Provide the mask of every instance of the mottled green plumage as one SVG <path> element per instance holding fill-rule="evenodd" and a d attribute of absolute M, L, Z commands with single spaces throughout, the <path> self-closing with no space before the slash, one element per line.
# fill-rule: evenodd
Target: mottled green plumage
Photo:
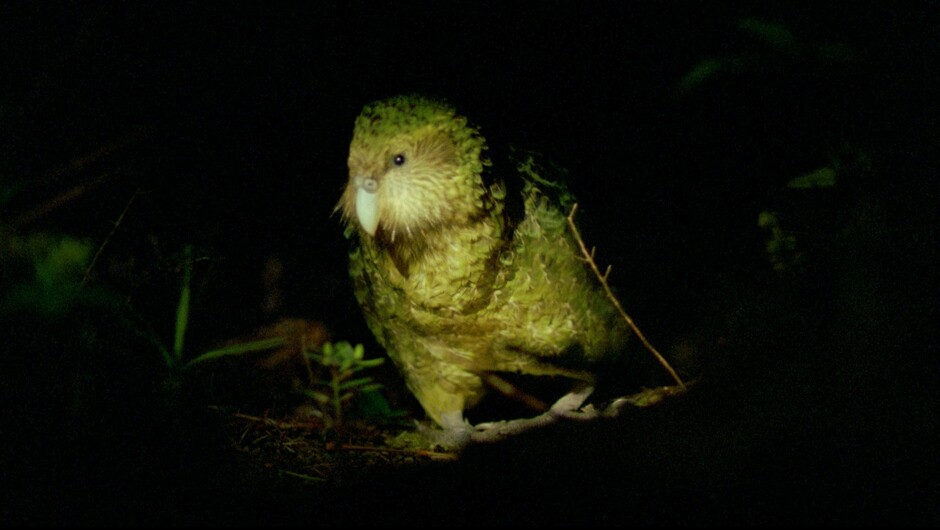
<path fill-rule="evenodd" d="M 487 371 L 506 371 L 537 375 L 562 375 L 591 382 L 597 363 L 620 353 L 629 331 L 584 264 L 566 221 L 567 206 L 558 203 L 565 193 L 541 176 L 531 158 L 523 158 L 513 167 L 491 167 L 482 135 L 446 103 L 416 96 L 403 96 L 369 104 L 357 118 L 349 155 L 349 182 L 338 206 L 354 242 L 350 257 L 350 273 L 368 325 L 402 373 L 408 385 L 432 419 L 443 425 L 451 424 L 482 397 L 485 388 L 478 374 Z M 508 219 L 504 206 L 506 188 L 500 179 L 522 179 L 524 219 Z"/>

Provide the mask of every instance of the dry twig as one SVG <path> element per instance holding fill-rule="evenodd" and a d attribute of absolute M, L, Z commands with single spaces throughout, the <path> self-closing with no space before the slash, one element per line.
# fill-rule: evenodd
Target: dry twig
<path fill-rule="evenodd" d="M 606 270 L 602 275 L 594 258 L 595 249 L 588 250 L 574 222 L 574 217 L 578 206 L 576 202 L 572 207 L 567 219 L 570 228 L 580 248 L 585 260 L 598 278 L 606 294 L 623 318 L 645 347 L 649 350 L 684 391 L 686 386 L 678 375 L 665 359 L 648 341 L 629 315 L 623 309 L 619 301 L 613 293 L 607 280 L 611 270 L 611 265 Z"/>
<path fill-rule="evenodd" d="M 81 282 L 81 286 L 85 285 L 89 279 L 92 271 L 99 257 L 108 243 L 116 232 L 129 210 L 131 205 L 141 191 L 136 190 L 127 203 L 124 209 L 118 218 L 113 224 L 114 225 L 112 229 L 98 248 L 84 274 Z"/>

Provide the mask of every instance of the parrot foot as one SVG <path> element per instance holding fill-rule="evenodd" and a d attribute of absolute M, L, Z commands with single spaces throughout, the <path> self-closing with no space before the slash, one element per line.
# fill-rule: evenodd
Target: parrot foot
<path fill-rule="evenodd" d="M 560 418 L 579 421 L 588 420 L 592 419 L 597 415 L 592 413 L 594 407 L 588 406 L 583 409 L 581 408 L 584 402 L 594 390 L 593 386 L 587 383 L 579 383 L 567 394 L 561 398 L 551 407 L 547 413 Z"/>
<path fill-rule="evenodd" d="M 548 411 L 535 417 L 504 421 L 480 423 L 475 426 L 471 436 L 471 441 L 475 443 L 494 443 L 515 435 L 537 428 L 544 427 L 556 422 L 560 419 L 565 420 L 583 421 L 592 420 L 600 415 L 590 406 L 580 409 L 583 403 L 593 391 L 593 386 L 586 383 L 580 383 L 571 391 L 558 400 Z"/>
<path fill-rule="evenodd" d="M 441 416 L 441 423 L 442 429 L 438 429 L 416 422 L 417 431 L 433 446 L 439 446 L 446 450 L 460 450 L 470 444 L 473 427 L 463 416 L 461 412 L 457 412 L 443 413 Z"/>
<path fill-rule="evenodd" d="M 583 405 L 594 389 L 592 385 L 585 383 L 580 383 L 569 392 L 556 401 L 549 410 L 535 417 L 482 423 L 471 425 L 459 411 L 441 414 L 442 429 L 436 429 L 421 424 L 417 425 L 418 431 L 434 446 L 438 446 L 448 450 L 461 450 L 471 443 L 494 443 L 531 430 L 548 426 L 559 421 L 587 422 L 602 418 L 610 418 L 617 417 L 625 406 L 634 404 L 630 397 L 616 399 L 601 408 L 596 408 L 593 404 Z"/>

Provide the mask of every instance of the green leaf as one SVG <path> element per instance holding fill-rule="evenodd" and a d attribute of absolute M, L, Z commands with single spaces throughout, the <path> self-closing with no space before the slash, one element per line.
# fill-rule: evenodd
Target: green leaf
<path fill-rule="evenodd" d="M 43 254 L 35 258 L 35 271 L 37 281 L 45 287 L 55 287 L 74 282 L 80 277 L 82 270 L 87 263 L 91 252 L 91 244 L 68 237 L 64 237 L 47 248 Z M 33 243 L 32 239 L 29 243 Z"/>
<path fill-rule="evenodd" d="M 764 210 L 759 213 L 758 220 L 758 226 L 762 228 L 768 228 L 773 227 L 778 225 L 777 217 L 775 212 Z"/>
<path fill-rule="evenodd" d="M 322 405 L 327 403 L 331 401 L 331 397 L 321 392 L 309 389 L 305 389 L 303 392 L 304 395 L 313 399 Z"/>
<path fill-rule="evenodd" d="M 362 360 L 358 363 L 361 368 L 368 368 L 375 367 L 381 365 L 385 362 L 385 358 L 378 358 L 374 359 L 368 359 Z"/>
<path fill-rule="evenodd" d="M 22 281 L 13 285 L 11 290 L 0 301 L 0 316 L 23 309 L 38 310 L 46 314 L 61 314 L 70 310 L 82 295 L 81 281 L 92 250 L 90 243 L 66 236 L 61 237 L 44 234 L 34 234 L 22 240 L 15 238 L 11 241 L 2 242 L 15 252 L 14 256 L 22 255 L 32 261 L 34 276 L 27 281 Z"/>
<path fill-rule="evenodd" d="M 738 28 L 750 33 L 771 45 L 777 48 L 787 48 L 792 46 L 794 41 L 794 35 L 784 26 L 777 23 L 770 23 L 756 19 L 751 18 L 741 19 L 738 23 Z"/>
<path fill-rule="evenodd" d="M 687 92 L 703 84 L 710 79 L 720 74 L 727 73 L 734 73 L 742 69 L 745 63 L 744 59 L 735 57 L 720 57 L 714 58 L 704 59 L 690 69 L 682 78 L 678 84 L 679 92 Z"/>
<path fill-rule="evenodd" d="M 837 173 L 834 168 L 827 166 L 795 178 L 789 181 L 786 186 L 792 189 L 832 188 L 836 186 L 836 179 Z"/>
<path fill-rule="evenodd" d="M 343 383 L 339 385 L 339 389 L 347 389 L 358 386 L 366 384 L 372 381 L 372 377 L 364 377 L 350 380 Z"/>
<path fill-rule="evenodd" d="M 185 367 L 187 367 L 206 361 L 229 355 L 239 355 L 249 352 L 265 350 L 283 345 L 287 341 L 283 335 L 276 337 L 249 342 L 236 344 L 217 349 L 211 350 L 202 354 L 186 363 Z"/>
<path fill-rule="evenodd" d="M 192 245 L 184 246 L 183 279 L 180 297 L 177 309 L 173 351 L 176 361 L 179 361 L 182 357 L 185 333 L 188 324 L 191 292 L 192 260 Z"/>

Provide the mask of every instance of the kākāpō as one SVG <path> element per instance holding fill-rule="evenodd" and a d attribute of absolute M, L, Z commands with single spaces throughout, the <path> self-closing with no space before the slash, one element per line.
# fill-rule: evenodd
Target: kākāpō
<path fill-rule="evenodd" d="M 562 401 L 575 410 L 590 393 L 597 371 L 624 354 L 630 330 L 587 266 L 566 219 L 572 199 L 562 186 L 545 178 L 530 155 L 519 156 L 502 168 L 490 160 L 486 142 L 479 129 L 444 101 L 409 94 L 369 103 L 356 119 L 348 159 L 349 179 L 338 205 L 353 244 L 350 256 L 350 272 L 356 297 L 372 332 L 405 378 L 407 385 L 431 418 L 446 430 L 471 432 L 463 413 L 479 401 L 487 388 L 481 375 L 496 372 L 567 376 L 581 383 Z M 506 189 L 521 188 L 520 218 L 511 216 Z"/>

